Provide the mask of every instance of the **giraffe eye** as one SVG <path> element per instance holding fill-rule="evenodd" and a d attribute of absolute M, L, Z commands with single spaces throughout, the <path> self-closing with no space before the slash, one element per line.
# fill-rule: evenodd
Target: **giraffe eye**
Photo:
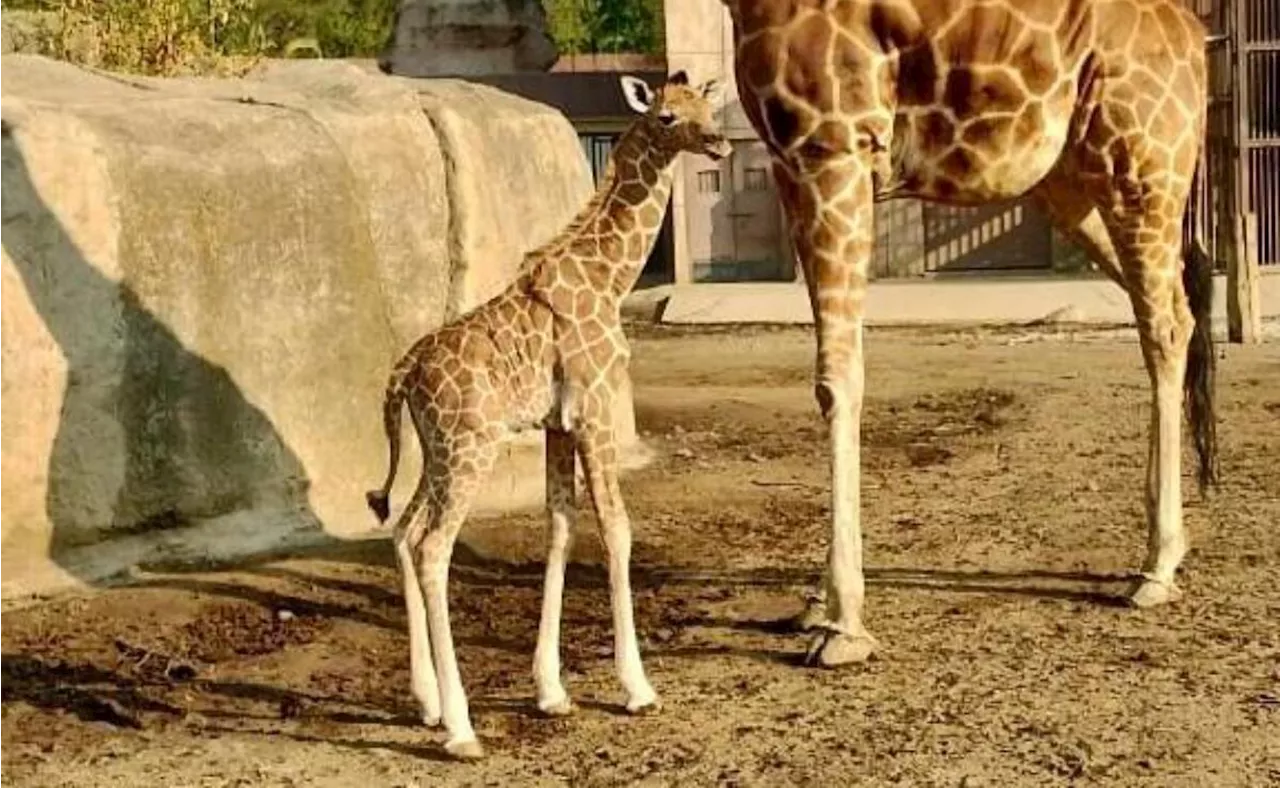
<path fill-rule="evenodd" d="M 658 114 L 658 118 L 661 123 L 666 126 L 670 126 L 674 124 L 676 120 L 676 118 L 674 114 L 670 112 L 662 112 Z"/>

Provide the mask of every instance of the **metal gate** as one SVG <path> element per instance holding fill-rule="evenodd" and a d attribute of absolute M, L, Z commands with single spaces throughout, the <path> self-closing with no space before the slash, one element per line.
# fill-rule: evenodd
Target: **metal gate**
<path fill-rule="evenodd" d="M 1210 249 L 1221 251 L 1231 240 L 1231 224 L 1250 213 L 1258 223 L 1253 252 L 1261 265 L 1280 265 L 1276 216 L 1280 211 L 1280 116 L 1280 72 L 1280 0 L 1188 0 L 1188 4 L 1211 30 L 1207 46 L 1210 86 L 1205 171 L 1201 192 L 1196 195 L 1209 236 L 1206 240 Z"/>
<path fill-rule="evenodd" d="M 956 273 L 1050 270 L 1056 263 L 1052 224 L 1027 197 L 975 207 L 954 206 L 908 198 L 898 198 L 877 203 L 875 222 L 877 235 L 871 267 L 872 278 L 895 278 Z"/>
<path fill-rule="evenodd" d="M 1250 256 L 1262 270 L 1280 271 L 1280 0 L 1182 0 L 1202 19 L 1211 34 L 1207 43 L 1210 77 L 1209 114 L 1201 190 L 1196 196 L 1206 247 L 1223 270 L 1227 259 L 1237 255 Z M 959 208 L 903 199 L 877 204 L 877 237 L 871 271 L 875 277 L 909 277 L 957 271 L 1028 269 L 1073 270 L 1086 261 L 1081 251 L 1055 237 L 1051 224 L 1028 199 L 979 208 Z M 1233 298 L 1250 288 L 1240 287 Z"/>
<path fill-rule="evenodd" d="M 1227 275 L 1228 337 L 1233 341 L 1256 341 L 1260 333 L 1259 275 L 1270 268 L 1280 274 L 1280 0 L 1184 0 L 1211 32 L 1207 45 L 1210 87 L 1203 181 L 1195 197 L 1205 235 L 1201 240 Z"/>
<path fill-rule="evenodd" d="M 1280 0 L 1231 0 L 1225 5 L 1232 6 L 1234 24 L 1228 29 L 1235 40 L 1238 97 L 1245 104 L 1238 113 L 1240 157 L 1240 202 L 1246 213 L 1256 217 L 1256 236 L 1252 241 L 1258 263 L 1263 266 L 1280 266 Z"/>

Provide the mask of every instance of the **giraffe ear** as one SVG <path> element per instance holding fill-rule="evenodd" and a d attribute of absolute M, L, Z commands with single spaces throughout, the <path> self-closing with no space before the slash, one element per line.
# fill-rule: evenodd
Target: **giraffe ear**
<path fill-rule="evenodd" d="M 623 75 L 620 79 L 623 92 L 628 105 L 636 112 L 642 114 L 647 113 L 653 103 L 655 97 L 651 88 L 641 79 L 628 75 Z"/>
<path fill-rule="evenodd" d="M 724 83 L 719 79 L 714 78 L 705 82 L 701 87 L 700 91 L 704 99 L 712 103 L 718 103 L 723 93 Z"/>

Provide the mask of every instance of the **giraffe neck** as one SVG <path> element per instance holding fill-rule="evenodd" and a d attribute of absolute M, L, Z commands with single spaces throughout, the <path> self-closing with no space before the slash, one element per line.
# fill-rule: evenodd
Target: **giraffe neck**
<path fill-rule="evenodd" d="M 594 197 L 568 228 L 565 239 L 569 247 L 579 240 L 597 239 L 600 252 L 596 257 L 581 260 L 603 292 L 617 298 L 625 296 L 635 284 L 660 232 L 671 190 L 673 165 L 676 153 L 654 144 L 644 123 L 638 121 L 616 142 L 600 185 Z"/>

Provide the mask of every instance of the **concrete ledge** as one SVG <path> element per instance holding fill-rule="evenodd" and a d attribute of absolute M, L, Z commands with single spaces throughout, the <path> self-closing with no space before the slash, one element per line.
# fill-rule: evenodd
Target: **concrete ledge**
<path fill-rule="evenodd" d="M 1006 278 L 872 283 L 866 303 L 867 325 L 945 324 L 1060 322 L 1078 323 L 1131 324 L 1134 320 L 1128 298 L 1118 286 L 1104 278 Z M 813 320 L 806 290 L 800 283 L 736 283 L 673 286 L 661 318 L 662 323 L 691 325 L 741 323 L 812 324 Z M 1280 275 L 1263 275 L 1261 300 L 1264 319 L 1280 317 Z M 1226 319 L 1226 279 L 1220 275 L 1215 282 L 1214 321 L 1222 325 Z M 652 299 L 652 295 L 636 295 L 640 299 Z"/>

